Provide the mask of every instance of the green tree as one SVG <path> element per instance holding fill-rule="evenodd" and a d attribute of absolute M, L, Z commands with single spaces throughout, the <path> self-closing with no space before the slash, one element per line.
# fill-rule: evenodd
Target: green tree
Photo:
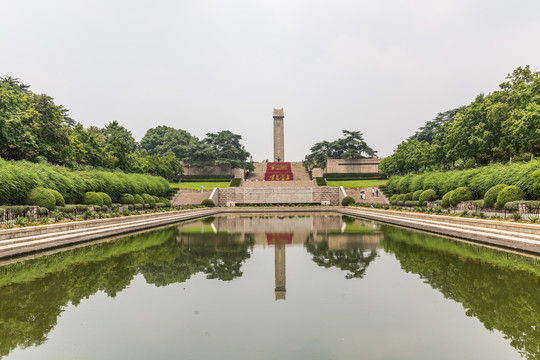
<path fill-rule="evenodd" d="M 216 158 L 216 164 L 219 166 L 228 166 L 233 169 L 238 169 L 254 170 L 254 166 L 248 161 L 250 154 L 240 142 L 242 137 L 227 130 L 216 133 L 207 133 L 204 142 L 212 148 Z"/>
<path fill-rule="evenodd" d="M 108 126 L 103 129 L 103 133 L 105 136 L 105 151 L 110 153 L 112 162 L 116 163 L 112 166 L 125 170 L 129 169 L 133 165 L 129 163 L 131 159 L 129 155 L 135 151 L 137 144 L 132 136 L 131 132 L 121 125 L 116 120 L 109 123 Z"/>
<path fill-rule="evenodd" d="M 164 156 L 170 152 L 171 152 L 180 160 L 184 159 L 188 152 L 188 147 L 199 140 L 195 137 L 190 135 L 187 131 L 180 129 L 177 130 L 173 128 L 165 126 L 159 126 L 154 128 L 149 129 L 141 140 L 140 144 L 142 149 L 146 150 L 149 155 L 153 155 Z"/>

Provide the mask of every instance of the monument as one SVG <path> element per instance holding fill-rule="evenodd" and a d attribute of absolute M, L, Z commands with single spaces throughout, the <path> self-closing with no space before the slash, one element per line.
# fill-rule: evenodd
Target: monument
<path fill-rule="evenodd" d="M 273 112 L 274 126 L 274 162 L 284 162 L 284 119 L 284 115 L 283 108 L 279 109 L 274 108 Z"/>

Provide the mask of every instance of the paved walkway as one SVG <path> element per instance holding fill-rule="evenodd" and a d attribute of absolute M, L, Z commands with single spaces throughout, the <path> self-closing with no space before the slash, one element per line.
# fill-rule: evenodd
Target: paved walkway
<path fill-rule="evenodd" d="M 209 198 L 213 189 L 209 190 L 204 190 L 201 194 L 200 190 L 184 189 L 179 189 L 179 193 L 177 193 L 178 196 L 174 200 L 174 202 L 170 205 L 173 207 L 184 205 L 200 205 L 203 200 Z"/>
<path fill-rule="evenodd" d="M 353 197 L 357 203 L 381 204 L 387 204 L 389 203 L 387 199 L 381 191 L 379 191 L 379 196 L 372 195 L 371 187 L 359 188 L 345 189 L 346 195 Z M 365 195 L 365 201 L 361 197 L 361 191 L 364 191 Z"/>

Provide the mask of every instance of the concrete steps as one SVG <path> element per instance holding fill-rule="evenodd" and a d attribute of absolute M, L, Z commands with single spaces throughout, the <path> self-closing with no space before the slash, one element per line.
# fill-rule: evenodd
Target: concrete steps
<path fill-rule="evenodd" d="M 490 220 L 464 218 L 392 211 L 386 210 L 359 208 L 348 208 L 338 211 L 343 214 L 379 221 L 401 226 L 474 241 L 482 243 L 486 243 L 515 250 L 540 254 L 540 226 L 529 224 L 519 224 Z"/>
<path fill-rule="evenodd" d="M 196 209 L 190 210 L 129 216 L 125 217 L 56 224 L 25 228 L 2 230 L 0 234 L 0 258 L 5 258 L 83 242 L 127 233 L 135 231 L 169 224 L 216 214 L 218 210 L 208 209 Z"/>
<path fill-rule="evenodd" d="M 174 199 L 173 203 L 170 205 L 173 207 L 184 205 L 200 205 L 203 200 L 209 198 L 211 194 L 212 189 L 208 190 L 204 190 L 201 194 L 200 190 L 184 189 L 179 189 L 179 191 Z"/>

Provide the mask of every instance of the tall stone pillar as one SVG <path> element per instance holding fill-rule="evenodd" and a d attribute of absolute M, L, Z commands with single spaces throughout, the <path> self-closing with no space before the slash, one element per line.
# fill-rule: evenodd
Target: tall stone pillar
<path fill-rule="evenodd" d="M 286 296 L 286 279 L 285 256 L 285 250 L 286 244 L 278 240 L 275 244 L 275 300 L 285 300 Z"/>
<path fill-rule="evenodd" d="M 273 109 L 274 129 L 274 162 L 279 162 L 277 161 L 283 162 L 284 160 L 284 115 L 283 108 L 279 109 Z"/>

